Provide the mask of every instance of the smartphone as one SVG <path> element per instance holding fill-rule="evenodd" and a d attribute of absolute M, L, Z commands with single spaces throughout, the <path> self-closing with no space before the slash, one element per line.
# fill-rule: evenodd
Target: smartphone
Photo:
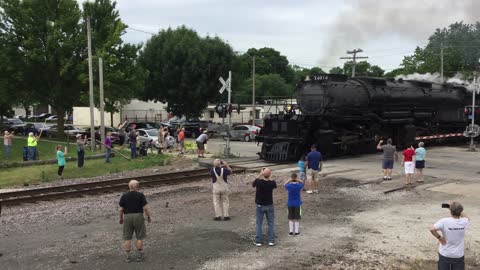
<path fill-rule="evenodd" d="M 444 203 L 440 206 L 443 208 L 450 208 L 450 205 L 446 203 Z"/>

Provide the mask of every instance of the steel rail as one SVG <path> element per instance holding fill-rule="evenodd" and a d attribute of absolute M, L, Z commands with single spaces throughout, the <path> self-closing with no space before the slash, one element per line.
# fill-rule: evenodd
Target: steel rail
<path fill-rule="evenodd" d="M 186 171 L 139 176 L 113 179 L 102 181 L 90 182 L 50 187 L 25 190 L 3 193 L 0 194 L 0 206 L 11 205 L 39 201 L 52 200 L 87 195 L 117 191 L 128 190 L 127 184 L 130 180 L 135 179 L 139 181 L 143 187 L 147 187 L 159 185 L 167 185 L 178 184 L 184 182 L 189 182 L 205 178 L 210 176 L 209 169 L 198 169 Z M 234 168 L 232 173 L 242 173 L 246 170 Z"/>

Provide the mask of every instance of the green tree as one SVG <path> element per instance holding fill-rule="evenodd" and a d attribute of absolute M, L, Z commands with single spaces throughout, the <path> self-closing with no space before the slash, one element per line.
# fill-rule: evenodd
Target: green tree
<path fill-rule="evenodd" d="M 124 44 L 121 38 L 127 27 L 120 19 L 119 13 L 116 9 L 116 3 L 109 0 L 96 0 L 93 2 L 86 2 L 83 4 L 84 18 L 91 17 L 92 39 L 92 51 L 94 63 L 98 63 L 98 58 L 102 57 L 103 61 L 105 100 L 105 111 L 111 113 L 111 125 L 113 125 L 113 113 L 118 112 L 121 106 L 127 103 L 142 91 L 144 80 L 144 73 L 137 61 L 137 56 L 140 49 L 140 45 Z M 82 78 L 85 84 L 88 82 L 88 75 L 84 74 Z M 95 75 L 98 74 L 98 65 L 94 65 Z M 89 98 L 85 97 L 86 101 Z"/>
<path fill-rule="evenodd" d="M 13 53 L 7 61 L 10 63 L 19 62 L 14 68 L 22 68 L 16 73 L 21 76 L 21 80 L 26 86 L 21 83 L 18 87 L 26 87 L 34 99 L 42 103 L 51 105 L 59 116 L 63 116 L 67 110 L 71 109 L 74 103 L 78 101 L 85 88 L 78 77 L 84 69 L 85 49 L 85 37 L 81 23 L 81 13 L 76 0 L 2 0 L 0 4 L 0 40 L 8 40 L 6 47 Z M 59 133 L 63 134 L 64 117 L 58 117 Z"/>
<path fill-rule="evenodd" d="M 355 69 L 355 76 L 382 77 L 385 71 L 378 66 L 374 65 L 373 66 L 369 63 L 366 61 L 359 61 L 361 62 L 357 62 Z M 353 62 L 349 61 L 344 64 L 343 68 L 344 74 L 350 77 L 352 76 L 352 72 Z"/>
<path fill-rule="evenodd" d="M 329 74 L 344 74 L 344 72 L 342 68 L 340 67 L 334 67 L 329 70 Z"/>
<path fill-rule="evenodd" d="M 405 56 L 401 64 L 401 70 L 395 72 L 401 74 L 424 73 L 430 72 L 431 73 L 440 72 L 441 68 L 441 60 L 440 56 L 441 48 L 444 47 L 444 76 L 449 77 L 453 76 L 458 72 L 465 74 L 469 74 L 475 70 L 477 61 L 480 57 L 480 22 L 473 24 L 466 24 L 462 22 L 456 22 L 445 28 L 440 29 L 436 29 L 434 33 L 430 36 L 428 44 L 424 48 L 417 47 L 413 55 Z"/>
<path fill-rule="evenodd" d="M 264 75 L 255 75 L 256 83 L 256 101 L 260 103 L 264 103 L 266 99 L 287 98 L 292 97 L 293 93 L 293 86 L 287 83 L 283 77 L 278 74 L 268 74 Z M 251 102 L 252 88 L 252 79 L 251 78 L 244 80 L 239 90 L 234 95 L 234 103 L 247 103 Z"/>
<path fill-rule="evenodd" d="M 317 75 L 326 74 L 325 70 L 324 72 L 320 67 L 314 67 L 310 69 L 297 66 L 293 66 L 293 68 L 295 76 L 295 82 L 299 82 L 300 81 L 308 75 Z"/>
<path fill-rule="evenodd" d="M 295 78 L 294 69 L 290 65 L 287 57 L 283 55 L 278 51 L 272 48 L 263 48 L 258 49 L 254 48 L 250 48 L 245 54 L 239 55 L 240 61 L 242 61 L 241 69 L 237 71 L 245 78 L 252 76 L 247 74 L 251 74 L 253 62 L 252 61 L 252 57 L 255 56 L 255 73 L 261 75 L 274 74 L 278 74 L 288 83 L 295 83 Z"/>
<path fill-rule="evenodd" d="M 218 91 L 220 84 L 218 80 L 220 76 L 226 78 L 234 60 L 234 54 L 232 48 L 218 37 L 199 37 L 196 32 L 183 26 L 176 29 L 169 28 L 161 31 L 147 42 L 140 55 L 139 61 L 147 72 L 144 91 L 141 99 L 168 102 L 168 110 L 176 115 L 184 115 L 188 117 L 198 117 L 210 102 L 218 101 L 221 97 Z"/>

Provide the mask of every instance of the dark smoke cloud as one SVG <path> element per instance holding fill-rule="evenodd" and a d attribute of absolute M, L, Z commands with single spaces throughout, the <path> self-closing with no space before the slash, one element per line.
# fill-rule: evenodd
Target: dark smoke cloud
<path fill-rule="evenodd" d="M 446 27 L 452 23 L 459 21 L 470 23 L 480 20 L 480 0 L 401 0 L 397 1 L 381 0 L 346 0 L 344 9 L 339 14 L 329 35 L 330 41 L 326 48 L 326 54 L 320 62 L 325 63 L 338 63 L 338 57 L 344 55 L 346 50 L 360 47 L 365 44 L 377 41 L 388 44 L 385 39 L 395 37 L 416 42 L 420 45 L 426 44 L 429 36 L 438 28 Z"/>

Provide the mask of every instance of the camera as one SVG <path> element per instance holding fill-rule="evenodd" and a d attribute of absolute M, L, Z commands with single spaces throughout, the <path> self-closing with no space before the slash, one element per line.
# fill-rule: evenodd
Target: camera
<path fill-rule="evenodd" d="M 440 206 L 443 208 L 448 208 L 446 209 L 450 208 L 450 204 L 444 203 Z"/>

